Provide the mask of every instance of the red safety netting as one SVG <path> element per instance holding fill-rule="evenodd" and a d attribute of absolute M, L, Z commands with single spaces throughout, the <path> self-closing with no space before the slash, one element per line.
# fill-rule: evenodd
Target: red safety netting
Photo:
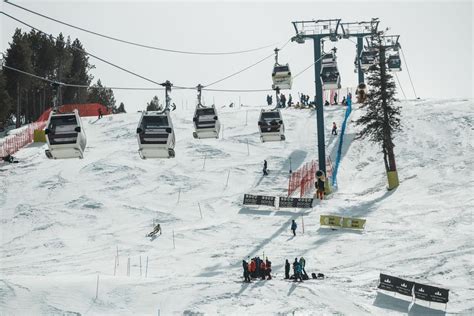
<path fill-rule="evenodd" d="M 52 109 L 50 108 L 41 115 L 36 122 L 29 124 L 20 131 L 7 137 L 0 146 L 0 157 L 5 157 L 13 154 L 23 147 L 33 142 L 34 136 L 34 130 L 40 130 L 44 129 Z M 77 109 L 81 117 L 94 116 L 98 116 L 100 110 L 103 115 L 111 114 L 113 112 L 106 107 L 98 103 L 92 103 L 88 104 L 70 104 L 62 105 L 57 112 L 62 112 L 64 113 L 71 112 L 75 109 Z"/>
<path fill-rule="evenodd" d="M 313 192 L 315 188 L 314 184 L 316 176 L 316 172 L 319 168 L 319 164 L 317 160 L 314 160 L 307 163 L 292 173 L 290 176 L 288 184 L 288 196 L 293 195 L 299 188 L 300 192 L 300 197 L 302 197 L 309 192 Z M 332 177 L 332 162 L 330 158 L 327 158 L 326 164 L 327 176 L 328 179 Z"/>

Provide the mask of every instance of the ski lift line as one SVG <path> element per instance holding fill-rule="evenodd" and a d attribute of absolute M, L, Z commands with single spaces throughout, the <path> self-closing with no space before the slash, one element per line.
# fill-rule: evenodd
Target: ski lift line
<path fill-rule="evenodd" d="M 208 87 L 228 79 L 245 71 L 253 67 L 274 56 L 274 53 L 271 53 L 273 54 L 267 56 L 253 64 L 242 69 L 236 72 L 221 79 L 215 81 L 209 84 L 205 85 L 204 86 L 204 87 Z M 291 37 L 280 49 L 278 50 L 281 50 L 291 41 Z"/>
<path fill-rule="evenodd" d="M 104 90 L 108 89 L 127 90 L 148 90 L 153 91 L 160 90 L 164 90 L 164 88 L 156 88 L 134 87 L 115 87 L 105 86 L 101 87 L 84 85 L 71 84 L 60 82 L 43 77 L 27 72 L 21 70 L 16 68 L 5 65 L 3 65 L 4 68 L 24 74 L 40 80 L 55 84 L 58 84 L 62 86 L 69 87 L 83 88 L 92 89 L 100 89 Z"/>
<path fill-rule="evenodd" d="M 307 67 L 301 71 L 296 74 L 293 78 L 294 79 L 303 73 L 310 68 L 316 63 L 321 60 L 321 59 L 327 55 L 329 54 L 325 53 L 319 58 L 319 59 L 315 61 Z"/>
<path fill-rule="evenodd" d="M 404 87 L 402 87 L 397 74 L 396 72 L 394 73 L 397 80 L 399 86 L 405 99 L 406 101 L 407 99 L 406 95 L 403 88 Z"/>
<path fill-rule="evenodd" d="M 405 66 L 407 70 L 410 82 L 416 99 L 417 98 L 418 98 L 412 79 L 410 73 L 406 59 L 406 57 L 405 57 L 403 49 L 400 46 L 400 52 L 401 50 L 402 54 L 404 60 Z"/>
<path fill-rule="evenodd" d="M 160 83 L 129 70 L 115 64 L 95 55 L 88 52 L 82 49 L 72 46 L 70 47 L 74 49 L 84 53 L 85 54 L 96 59 L 116 68 L 128 73 L 132 75 L 157 85 L 161 85 L 161 83 Z M 2 11 L 0 11 L 0 13 L 34 30 L 38 32 L 46 35 L 49 36 L 57 41 L 61 41 L 61 42 L 65 43 L 65 41 L 60 40 L 52 35 L 42 31 L 37 28 L 6 13 Z M 185 87 L 181 87 L 179 88 L 183 88 Z"/>
<path fill-rule="evenodd" d="M 11 2 L 7 0 L 3 1 L 8 4 L 41 17 L 72 28 L 101 37 L 126 44 L 149 49 L 154 50 L 173 53 L 192 55 L 205 55 L 209 56 L 224 55 L 233 55 L 247 53 L 262 50 L 273 46 L 277 43 L 250 49 L 238 51 L 222 52 L 196 52 L 179 50 L 163 48 L 139 43 L 125 40 L 118 38 L 106 35 L 73 25 L 69 23 L 53 18 Z"/>

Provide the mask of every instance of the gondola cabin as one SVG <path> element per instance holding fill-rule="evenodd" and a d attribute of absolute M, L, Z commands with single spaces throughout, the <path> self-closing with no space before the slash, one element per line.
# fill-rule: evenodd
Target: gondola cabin
<path fill-rule="evenodd" d="M 175 145 L 175 137 L 174 130 L 169 110 L 166 110 L 162 112 L 155 111 L 143 112 L 136 131 L 137 135 L 140 156 L 142 159 L 151 158 L 171 158 L 175 157 L 175 153 L 174 149 Z"/>
<path fill-rule="evenodd" d="M 45 152 L 46 156 L 51 159 L 83 158 L 85 148 L 87 143 L 87 139 L 83 128 L 82 121 L 77 110 L 70 113 L 61 113 L 51 110 L 45 130 L 45 134 L 48 148 Z"/>
<path fill-rule="evenodd" d="M 401 71 L 401 60 L 399 55 L 397 54 L 393 54 L 388 57 L 387 62 L 388 67 L 389 71 L 397 72 Z"/>
<path fill-rule="evenodd" d="M 336 57 L 334 53 L 330 53 L 325 55 L 322 59 L 321 64 L 321 73 L 320 73 L 323 89 L 324 90 L 336 90 L 341 88 L 341 81 L 340 74 L 338 70 Z"/>
<path fill-rule="evenodd" d="M 263 110 L 262 108 L 260 115 L 258 123 L 260 133 L 260 137 L 262 142 L 273 141 L 281 141 L 285 140 L 285 128 L 281 113 L 278 109 L 272 110 Z"/>
<path fill-rule="evenodd" d="M 220 122 L 218 118 L 217 112 L 214 106 L 210 107 L 206 107 L 198 105 L 195 110 L 193 120 L 194 128 L 193 137 L 198 139 L 209 138 L 218 138 L 220 130 Z"/>
<path fill-rule="evenodd" d="M 275 64 L 273 69 L 272 76 L 272 82 L 273 80 L 272 89 L 274 89 L 274 91 L 277 87 L 281 90 L 287 89 L 291 89 L 292 85 L 292 78 L 290 68 L 288 64 L 284 65 Z"/>
<path fill-rule="evenodd" d="M 377 60 L 377 52 L 375 51 L 371 51 L 363 50 L 360 55 L 360 59 L 361 69 L 364 71 L 368 70 L 371 66 L 375 64 Z"/>

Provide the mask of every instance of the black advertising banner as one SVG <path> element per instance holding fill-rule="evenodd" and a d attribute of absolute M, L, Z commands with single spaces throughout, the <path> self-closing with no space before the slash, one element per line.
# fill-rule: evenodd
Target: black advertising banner
<path fill-rule="evenodd" d="M 311 198 L 294 198 L 280 197 L 279 200 L 279 207 L 282 208 L 311 208 L 313 203 L 313 199 Z"/>
<path fill-rule="evenodd" d="M 255 195 L 245 194 L 243 204 L 246 205 L 258 205 L 275 206 L 275 197 L 265 196 Z"/>
<path fill-rule="evenodd" d="M 415 297 L 419 299 L 433 302 L 442 303 L 447 303 L 449 300 L 449 290 L 422 284 L 416 283 L 415 284 Z"/>
<path fill-rule="evenodd" d="M 384 274 L 380 274 L 380 280 L 378 288 L 389 291 L 398 293 L 404 295 L 408 296 L 412 296 L 412 291 L 414 284 L 414 282 L 404 280 L 400 278 L 391 276 Z"/>

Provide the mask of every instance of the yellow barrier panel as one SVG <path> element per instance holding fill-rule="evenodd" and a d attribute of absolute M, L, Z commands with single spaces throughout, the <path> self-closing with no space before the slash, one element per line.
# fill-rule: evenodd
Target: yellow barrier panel
<path fill-rule="evenodd" d="M 388 190 L 390 190 L 394 189 L 399 186 L 399 182 L 398 175 L 397 171 L 389 171 L 388 173 L 387 171 L 388 185 Z"/>
<path fill-rule="evenodd" d="M 45 131 L 43 130 L 34 130 L 34 142 L 41 142 L 45 143 L 46 142 Z"/>
<path fill-rule="evenodd" d="M 320 215 L 320 225 L 333 226 L 341 226 L 342 217 L 338 216 L 326 215 Z"/>
<path fill-rule="evenodd" d="M 366 221 L 365 219 L 351 218 L 343 218 L 342 225 L 343 229 L 344 228 L 363 229 L 365 229 L 364 228 Z"/>

